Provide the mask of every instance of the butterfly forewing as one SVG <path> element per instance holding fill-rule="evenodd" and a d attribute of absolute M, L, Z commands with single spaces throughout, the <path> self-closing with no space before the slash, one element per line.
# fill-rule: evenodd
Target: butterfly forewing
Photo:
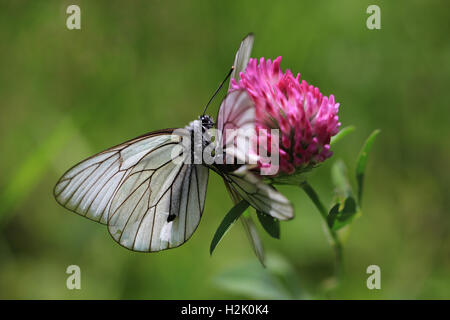
<path fill-rule="evenodd" d="M 56 185 L 54 191 L 57 201 L 65 207 L 88 218 L 107 224 L 109 231 L 115 240 L 125 247 L 137 251 L 157 251 L 178 246 L 185 242 L 192 235 L 199 223 L 204 207 L 208 177 L 208 168 L 198 165 L 186 164 L 183 160 L 184 155 L 179 153 L 177 161 L 172 161 L 173 151 L 183 137 L 172 134 L 173 130 L 169 129 L 148 134 L 116 146 L 87 159 L 66 172 Z"/>
<path fill-rule="evenodd" d="M 59 180 L 54 189 L 54 194 L 56 199 L 60 204 L 68 209 L 93 220 L 106 224 L 108 217 L 109 206 L 112 198 L 118 188 L 130 171 L 130 167 L 136 164 L 145 153 L 161 145 L 172 142 L 170 140 L 172 129 L 168 129 L 144 135 L 106 150 L 83 161 L 68 170 Z"/>
<path fill-rule="evenodd" d="M 231 78 L 234 79 L 238 80 L 240 73 L 241 72 L 245 71 L 245 69 L 249 60 L 254 40 L 254 35 L 252 34 L 248 34 L 242 41 L 238 50 L 235 57 L 234 64 L 233 62 L 234 69 L 231 75 Z"/>

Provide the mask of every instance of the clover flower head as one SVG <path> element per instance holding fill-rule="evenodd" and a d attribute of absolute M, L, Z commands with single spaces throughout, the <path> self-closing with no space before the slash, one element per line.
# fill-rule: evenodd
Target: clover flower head
<path fill-rule="evenodd" d="M 278 174 L 285 174 L 289 175 L 315 165 L 331 157 L 330 142 L 331 137 L 338 133 L 340 125 L 338 118 L 339 103 L 336 103 L 333 95 L 327 96 L 322 95 L 318 88 L 308 84 L 305 80 L 300 80 L 300 73 L 295 78 L 289 69 L 283 73 L 280 67 L 282 57 L 278 57 L 273 61 L 261 57 L 258 64 L 257 59 L 251 58 L 244 72 L 240 72 L 240 80 L 231 79 L 230 91 L 245 89 L 255 105 L 255 127 L 258 132 L 266 132 L 264 139 L 270 140 L 270 129 L 279 129 L 280 168 Z"/>

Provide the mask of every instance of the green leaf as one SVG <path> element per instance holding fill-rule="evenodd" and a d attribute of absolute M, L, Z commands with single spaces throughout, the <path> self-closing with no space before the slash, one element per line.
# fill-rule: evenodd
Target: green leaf
<path fill-rule="evenodd" d="M 371 135 L 367 139 L 364 144 L 360 152 L 357 160 L 356 173 L 356 177 L 358 189 L 358 200 L 360 207 L 361 205 L 362 196 L 363 190 L 363 185 L 366 165 L 367 163 L 368 155 L 377 136 L 381 132 L 378 128 L 377 130 L 373 131 Z"/>
<path fill-rule="evenodd" d="M 266 214 L 259 211 L 257 211 L 257 215 L 260 222 L 264 229 L 268 234 L 274 238 L 279 239 L 280 239 L 280 225 L 279 220 L 274 218 L 271 216 Z"/>
<path fill-rule="evenodd" d="M 246 208 L 240 218 L 240 220 L 243 226 L 250 243 L 255 254 L 259 260 L 263 267 L 265 266 L 264 261 L 265 259 L 263 246 L 258 234 L 256 227 L 251 218 L 248 208 Z M 242 199 L 236 191 L 234 191 L 226 180 L 224 180 L 226 188 L 235 204 L 238 204 Z"/>
<path fill-rule="evenodd" d="M 342 160 L 337 160 L 333 165 L 331 170 L 332 180 L 334 185 L 336 189 L 337 196 L 342 200 L 346 199 L 348 197 L 353 195 L 353 193 L 350 182 L 348 176 L 348 171 L 346 166 Z"/>
<path fill-rule="evenodd" d="M 335 144 L 336 143 L 344 137 L 348 135 L 350 133 L 356 130 L 354 126 L 349 126 L 340 130 L 336 135 L 332 137 L 330 142 L 330 146 Z"/>
<path fill-rule="evenodd" d="M 339 203 L 335 204 L 331 209 L 328 215 L 327 220 L 328 224 L 331 229 L 335 231 L 345 226 L 350 223 L 358 212 L 358 207 L 354 198 L 350 196 L 346 198 L 342 209 L 340 211 L 341 204 Z"/>
<path fill-rule="evenodd" d="M 210 247 L 210 254 L 212 254 L 214 250 L 218 243 L 222 240 L 223 236 L 227 233 L 230 228 L 248 207 L 250 205 L 244 200 L 242 200 L 234 206 L 226 215 L 219 226 L 215 233 L 212 241 Z"/>
<path fill-rule="evenodd" d="M 305 192 L 308 195 L 310 199 L 314 204 L 324 219 L 326 220 L 327 216 L 327 210 L 316 192 L 312 187 L 307 181 L 304 181 L 300 186 Z"/>

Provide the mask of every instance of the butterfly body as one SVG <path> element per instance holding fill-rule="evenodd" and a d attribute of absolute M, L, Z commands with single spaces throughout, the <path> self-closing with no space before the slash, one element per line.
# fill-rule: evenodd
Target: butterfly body
<path fill-rule="evenodd" d="M 210 129 L 214 127 L 215 125 L 215 123 L 212 117 L 208 115 L 203 115 L 199 117 L 199 118 L 202 124 L 202 127 L 205 131 Z"/>
<path fill-rule="evenodd" d="M 198 158 L 202 155 L 204 150 L 211 142 L 211 138 L 207 133 L 210 129 L 214 128 L 215 124 L 212 117 L 208 115 L 202 115 L 196 120 L 192 121 L 185 127 L 188 131 L 190 141 L 188 146 L 191 150 L 191 159 Z M 197 145 L 201 143 L 201 147 Z M 195 156 L 195 152 L 199 153 Z"/>

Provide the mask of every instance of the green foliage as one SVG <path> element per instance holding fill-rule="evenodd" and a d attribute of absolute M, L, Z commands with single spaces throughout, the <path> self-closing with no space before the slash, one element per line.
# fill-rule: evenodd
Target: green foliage
<path fill-rule="evenodd" d="M 261 212 L 257 211 L 257 215 L 260 222 L 266 232 L 272 237 L 278 239 L 280 239 L 280 224 L 279 220 Z"/>
<path fill-rule="evenodd" d="M 349 180 L 347 167 L 342 160 L 338 160 L 333 164 L 331 174 L 333 183 L 335 187 L 336 199 L 337 202 L 333 205 L 328 214 L 327 218 L 327 222 L 329 226 L 333 231 L 337 231 L 346 225 L 350 224 L 358 212 L 359 210 L 353 194 L 351 184 Z"/>
<path fill-rule="evenodd" d="M 318 209 L 328 228 L 327 230 L 330 237 L 330 240 L 335 252 L 335 267 L 337 284 L 342 274 L 343 239 L 343 228 L 350 225 L 354 218 L 361 214 L 360 207 L 354 197 L 346 165 L 342 160 L 337 160 L 332 167 L 331 173 L 333 184 L 335 188 L 335 197 L 334 204 L 328 213 L 319 196 L 309 183 L 305 182 L 301 183 L 300 185 Z M 359 199 L 361 198 L 362 193 L 362 179 L 367 161 L 367 157 L 374 140 L 379 131 L 377 129 L 368 139 L 364 145 L 357 161 L 357 179 L 361 176 L 361 183 L 358 183 Z M 341 130 L 341 136 L 335 142 L 354 129 Z M 349 230 L 347 227 L 345 230 Z"/>
<path fill-rule="evenodd" d="M 349 179 L 348 175 L 348 171 L 345 164 L 342 160 L 338 160 L 332 165 L 331 175 L 333 183 L 335 187 L 335 191 L 337 196 L 342 200 L 348 197 L 353 195 L 353 193 Z"/>
<path fill-rule="evenodd" d="M 350 196 L 344 201 L 343 208 L 341 203 L 336 203 L 331 209 L 327 217 L 327 222 L 330 228 L 334 231 L 338 230 L 352 222 L 353 218 L 354 218 L 358 211 L 358 207 L 354 198 Z"/>
<path fill-rule="evenodd" d="M 358 157 L 357 161 L 356 172 L 356 176 L 358 188 L 358 200 L 360 207 L 361 205 L 363 190 L 363 186 L 365 174 L 365 170 L 369 153 L 376 138 L 380 132 L 380 130 L 375 130 L 367 139 L 362 148 Z"/>
<path fill-rule="evenodd" d="M 332 137 L 330 142 L 330 146 L 332 146 L 349 134 L 355 131 L 355 127 L 353 126 L 348 126 L 343 128 L 336 134 L 336 135 Z"/>
<path fill-rule="evenodd" d="M 210 247 L 210 253 L 211 255 L 218 244 L 231 227 L 244 212 L 249 206 L 248 202 L 242 200 L 235 205 L 230 210 L 225 216 L 216 231 L 213 237 Z"/>
<path fill-rule="evenodd" d="M 242 214 L 240 218 L 243 227 L 247 237 L 255 254 L 262 265 L 264 266 L 264 249 L 262 243 L 255 225 L 250 215 L 250 213 L 247 207 Z M 234 203 L 237 204 L 242 201 L 238 193 L 232 189 L 228 183 L 224 179 L 224 183 L 229 195 Z"/>
<path fill-rule="evenodd" d="M 356 178 L 358 189 L 358 200 L 355 200 L 348 174 L 347 168 L 342 160 L 339 160 L 334 163 L 332 169 L 332 178 L 336 193 L 337 202 L 332 207 L 327 217 L 327 223 L 334 232 L 351 223 L 356 216 L 360 213 L 361 201 L 363 189 L 363 185 L 365 170 L 369 153 L 377 135 L 379 134 L 380 130 L 375 130 L 368 138 L 365 142 L 361 150 L 357 159 L 356 174 Z"/>

